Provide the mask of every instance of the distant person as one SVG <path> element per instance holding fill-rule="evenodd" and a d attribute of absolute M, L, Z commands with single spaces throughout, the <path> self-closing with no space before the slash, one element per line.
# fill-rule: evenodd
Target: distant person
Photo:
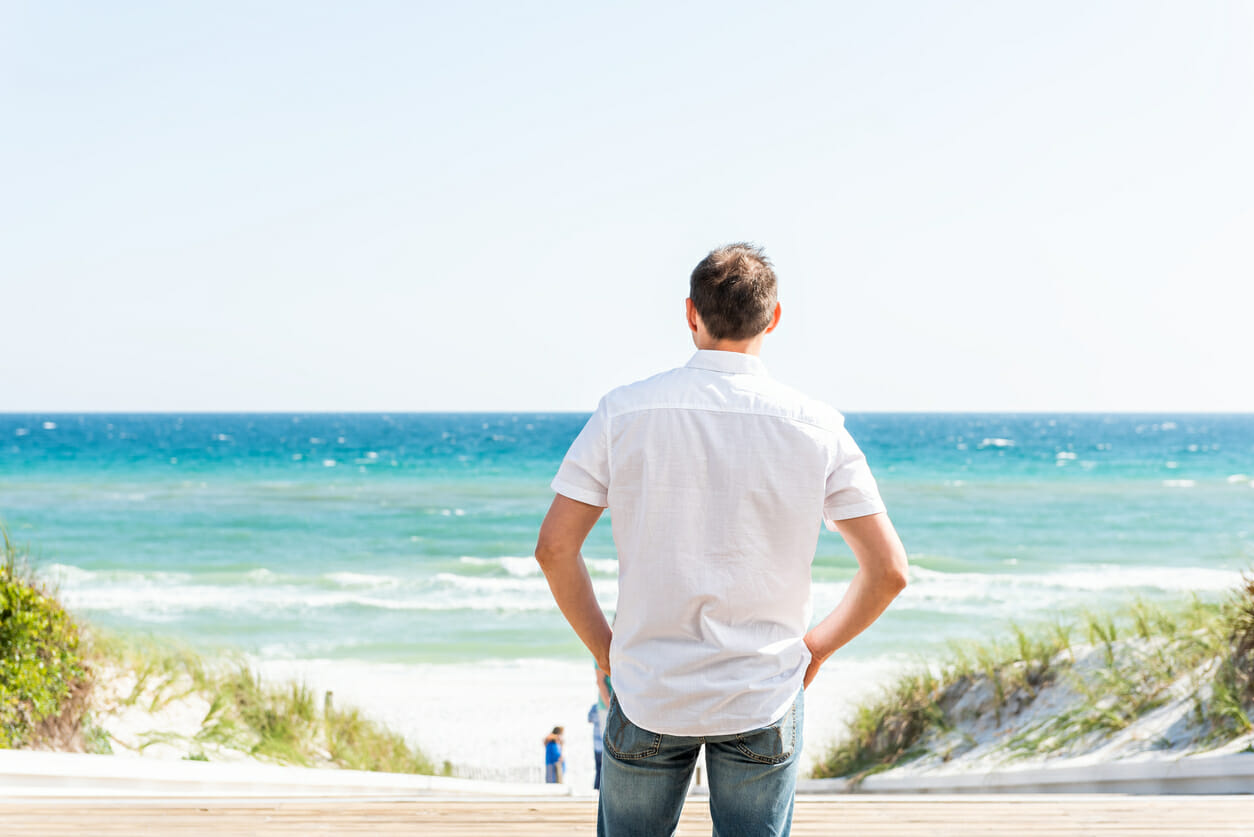
<path fill-rule="evenodd" d="M 591 705 L 587 718 L 588 722 L 592 725 L 593 747 L 594 762 L 595 764 L 594 789 L 599 790 L 600 786 L 603 752 L 603 719 L 602 714 L 603 710 L 599 701 Z"/>
<path fill-rule="evenodd" d="M 564 728 L 560 726 L 555 726 L 550 734 L 544 738 L 545 752 L 545 783 L 563 783 L 564 763 L 563 749 L 564 741 Z"/>
<path fill-rule="evenodd" d="M 765 338 L 780 322 L 775 273 L 761 249 L 740 243 L 712 251 L 696 266 L 690 278 L 686 322 L 697 350 L 687 365 L 612 391 L 604 397 L 566 455 L 552 484 L 557 493 L 540 531 L 535 555 L 564 616 L 614 684 L 606 724 L 598 829 L 600 837 L 674 834 L 697 757 L 704 742 L 714 831 L 718 835 L 787 835 L 790 831 L 803 724 L 803 692 L 829 657 L 873 622 L 906 584 L 907 555 L 888 517 L 865 459 L 837 411 L 771 379 L 759 356 Z M 842 535 L 860 566 L 838 606 L 810 630 L 810 567 L 817 545 L 819 518 Z M 600 609 L 580 548 L 605 507 L 610 508 L 619 568 L 619 590 L 613 630 Z M 867 365 L 874 357 L 843 355 L 830 344 L 822 360 L 832 368 Z M 832 330 L 857 312 L 833 312 Z"/>
<path fill-rule="evenodd" d="M 599 790 L 600 786 L 602 765 L 604 737 L 604 721 L 611 700 L 612 688 L 609 675 L 599 665 L 595 665 L 596 681 L 598 693 L 598 700 L 589 712 L 588 721 L 593 724 L 593 735 L 595 770 L 594 789 Z"/>

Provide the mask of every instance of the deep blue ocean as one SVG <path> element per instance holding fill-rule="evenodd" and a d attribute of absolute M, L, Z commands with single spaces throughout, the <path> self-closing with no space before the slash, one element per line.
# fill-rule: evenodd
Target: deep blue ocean
<path fill-rule="evenodd" d="M 38 569 L 76 613 L 107 628 L 177 637 L 207 650 L 230 646 L 264 658 L 353 659 L 374 662 L 441 662 L 528 658 L 581 659 L 581 647 L 561 618 L 530 555 L 551 494 L 548 483 L 586 414 L 0 414 L 0 519 L 15 542 L 29 545 Z M 912 559 L 911 585 L 880 623 L 847 650 L 852 659 L 924 652 L 955 639 L 1001 633 L 1010 620 L 1029 623 L 1143 599 L 1220 598 L 1254 565 L 1254 415 L 853 414 L 846 423 L 865 452 Z M 839 537 L 825 532 L 814 564 L 816 618 L 835 604 L 853 573 L 854 563 Z M 611 610 L 615 599 L 615 550 L 604 518 L 585 549 L 600 599 Z"/>

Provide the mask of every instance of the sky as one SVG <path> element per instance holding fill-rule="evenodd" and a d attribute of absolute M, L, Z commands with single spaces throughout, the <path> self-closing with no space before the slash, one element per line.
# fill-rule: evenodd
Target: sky
<path fill-rule="evenodd" d="M 846 411 L 1252 411 L 1254 400 L 1254 2 L 1075 2 L 571 3 L 274 2 L 0 2 L 0 411 L 591 411 L 607 389 L 685 363 L 692 351 L 683 305 L 690 269 L 715 245 L 746 240 L 765 246 L 779 277 L 783 320 L 762 351 L 772 375 Z"/>

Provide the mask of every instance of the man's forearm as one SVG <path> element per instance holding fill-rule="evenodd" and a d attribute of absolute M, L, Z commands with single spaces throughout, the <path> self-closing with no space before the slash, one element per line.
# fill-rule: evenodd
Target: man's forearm
<path fill-rule="evenodd" d="M 563 615 L 604 671 L 609 671 L 609 647 L 612 634 L 610 627 L 595 595 L 591 580 L 581 554 L 577 553 L 573 556 L 562 556 L 549 560 L 541 560 L 541 566 L 555 601 Z"/>
<path fill-rule="evenodd" d="M 602 512 L 601 508 L 577 501 L 557 494 L 541 527 L 534 556 L 546 578 L 559 609 L 603 670 L 609 672 L 609 650 L 611 630 L 594 592 L 591 579 L 581 553 L 583 543 Z"/>
<path fill-rule="evenodd" d="M 902 585 L 893 577 L 871 578 L 865 570 L 859 570 L 839 603 L 828 616 L 806 634 L 805 641 L 813 657 L 821 662 L 865 630 L 879 617 L 902 589 Z"/>
<path fill-rule="evenodd" d="M 907 583 L 907 559 L 905 550 L 886 514 L 876 514 L 836 522 L 837 529 L 851 548 L 858 563 L 859 569 L 838 605 L 830 614 L 808 632 L 804 639 L 812 657 L 804 678 L 804 685 L 808 686 L 825 660 L 872 624 L 878 618 Z"/>

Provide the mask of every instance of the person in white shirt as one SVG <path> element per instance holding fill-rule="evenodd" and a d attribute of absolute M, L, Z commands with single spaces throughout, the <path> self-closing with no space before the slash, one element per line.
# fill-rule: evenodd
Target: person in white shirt
<path fill-rule="evenodd" d="M 804 715 L 803 693 L 825 660 L 874 621 L 906 584 L 907 559 L 867 465 L 839 412 L 771 379 L 759 357 L 765 337 L 781 320 L 773 268 L 760 247 L 736 243 L 711 252 L 692 272 L 686 317 L 697 351 L 687 365 L 614 390 L 604 397 L 566 455 L 552 484 L 556 495 L 541 527 L 535 554 L 559 608 L 614 685 L 606 725 L 597 833 L 603 837 L 673 834 L 699 752 L 705 749 L 715 835 L 786 835 L 790 831 Z M 810 573 L 821 521 L 843 536 L 860 566 L 838 607 L 811 628 Z M 580 550 L 590 530 L 608 506 L 619 560 L 619 591 L 613 630 L 597 602 Z"/>

